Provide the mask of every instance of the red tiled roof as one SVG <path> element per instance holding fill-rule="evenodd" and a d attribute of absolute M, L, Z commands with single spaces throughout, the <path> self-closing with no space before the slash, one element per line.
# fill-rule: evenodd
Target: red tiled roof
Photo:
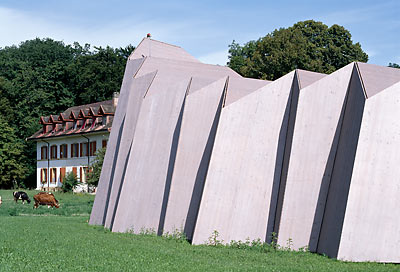
<path fill-rule="evenodd" d="M 106 101 L 83 105 L 71 107 L 66 110 L 58 115 L 52 115 L 40 118 L 40 124 L 46 124 L 53 125 L 52 129 L 48 129 L 48 132 L 44 133 L 43 128 L 39 130 L 26 140 L 36 140 L 45 138 L 66 136 L 71 135 L 87 134 L 88 133 L 104 131 L 110 131 L 112 125 L 113 117 L 115 110 L 113 100 L 108 100 Z M 101 108 L 105 115 L 108 115 L 108 120 L 107 124 L 99 124 L 93 125 L 93 123 L 83 126 L 84 122 L 93 118 L 93 115 L 88 113 L 92 110 L 95 116 L 99 116 L 100 108 Z M 73 122 L 78 119 L 82 124 L 80 127 L 72 125 L 72 127 L 68 129 L 62 123 L 69 123 Z M 78 116 L 81 110 L 86 118 L 78 118 Z"/>

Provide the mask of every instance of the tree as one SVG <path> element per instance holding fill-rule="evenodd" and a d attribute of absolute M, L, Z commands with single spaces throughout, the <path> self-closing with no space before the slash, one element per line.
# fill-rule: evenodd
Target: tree
<path fill-rule="evenodd" d="M 106 150 L 106 148 L 103 148 L 96 151 L 96 157 L 94 162 L 92 166 L 92 170 L 88 175 L 87 183 L 90 185 L 97 186 L 99 181 L 103 163 Z"/>
<path fill-rule="evenodd" d="M 343 27 L 335 24 L 330 27 L 320 22 L 316 22 L 312 20 L 299 22 L 288 28 L 281 28 L 270 33 L 256 41 L 251 41 L 241 46 L 234 41 L 229 47 L 229 59 L 228 66 L 244 76 L 263 79 L 274 80 L 282 76 L 295 69 L 303 69 L 323 73 L 330 73 L 354 61 L 368 62 L 368 56 L 361 48 L 360 43 L 353 43 L 350 32 Z"/>
<path fill-rule="evenodd" d="M 396 68 L 400 68 L 400 65 L 396 63 L 389 63 L 388 67 Z"/>
<path fill-rule="evenodd" d="M 16 137 L 16 134 L 13 128 L 1 114 L 0 116 L 0 181 L 0 187 L 5 188 L 9 188 L 13 187 L 13 181 L 15 180 L 19 186 L 24 185 L 24 180 L 27 174 L 27 168 L 24 164 L 23 145 L 22 141 Z"/>
<path fill-rule="evenodd" d="M 72 45 L 66 45 L 61 41 L 56 41 L 49 38 L 43 39 L 37 38 L 23 42 L 17 46 L 13 45 L 0 49 L 0 116 L 7 122 L 1 125 L 5 125 L 12 129 L 15 138 L 19 139 L 18 144 L 12 142 L 12 138 L 6 137 L 3 144 L 9 143 L 11 148 L 19 148 L 14 152 L 20 152 L 21 157 L 18 161 L 25 170 L 23 181 L 28 187 L 36 187 L 36 143 L 23 141 L 37 131 L 40 127 L 38 120 L 42 116 L 64 112 L 68 107 L 111 99 L 114 92 L 119 91 L 124 72 L 126 61 L 134 47 L 130 45 L 124 48 L 96 47 L 92 50 L 89 44 L 82 46 L 76 42 Z"/>
<path fill-rule="evenodd" d="M 62 191 L 65 192 L 72 192 L 75 186 L 78 184 L 78 180 L 76 175 L 75 175 L 72 171 L 67 173 L 63 181 L 62 187 Z"/>

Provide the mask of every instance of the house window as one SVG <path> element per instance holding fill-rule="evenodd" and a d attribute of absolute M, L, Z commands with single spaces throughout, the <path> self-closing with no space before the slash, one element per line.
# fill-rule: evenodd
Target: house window
<path fill-rule="evenodd" d="M 47 183 L 47 168 L 42 168 L 40 171 L 40 179 L 42 184 Z"/>
<path fill-rule="evenodd" d="M 58 146 L 54 145 L 50 147 L 50 152 L 51 150 L 50 154 L 50 158 L 53 159 L 57 159 L 57 147 Z"/>
<path fill-rule="evenodd" d="M 63 183 L 66 173 L 66 169 L 67 168 L 63 167 L 61 168 L 60 169 L 60 182 Z"/>
<path fill-rule="evenodd" d="M 106 148 L 107 146 L 107 140 L 102 140 L 102 148 Z"/>
<path fill-rule="evenodd" d="M 96 150 L 96 141 L 92 141 L 94 142 L 90 142 L 90 156 L 95 156 Z"/>
<path fill-rule="evenodd" d="M 57 169 L 55 168 L 50 168 L 50 183 L 56 183 L 57 179 Z"/>
<path fill-rule="evenodd" d="M 48 150 L 47 146 L 42 146 L 41 149 L 41 160 L 46 160 L 48 157 Z"/>
<path fill-rule="evenodd" d="M 102 117 L 97 117 L 96 120 L 96 126 L 98 126 L 102 125 L 103 119 Z"/>
<path fill-rule="evenodd" d="M 79 157 L 79 145 L 78 143 L 75 143 L 71 144 L 71 157 Z"/>
<path fill-rule="evenodd" d="M 64 144 L 60 146 L 60 158 L 68 158 L 68 148 L 67 144 Z"/>
<path fill-rule="evenodd" d="M 85 143 L 81 143 L 80 146 L 80 157 L 83 157 L 88 156 L 89 152 L 89 146 L 87 142 L 83 142 Z"/>

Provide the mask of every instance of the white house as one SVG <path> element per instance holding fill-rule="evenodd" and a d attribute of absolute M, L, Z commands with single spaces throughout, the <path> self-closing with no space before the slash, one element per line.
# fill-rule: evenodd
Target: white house
<path fill-rule="evenodd" d="M 81 183 L 85 183 L 88 171 L 95 158 L 96 151 L 106 146 L 118 100 L 115 96 L 112 100 L 72 107 L 63 112 L 58 115 L 52 115 L 40 118 L 41 129 L 26 140 L 37 141 L 37 189 L 53 191 L 59 189 L 62 185 L 63 180 L 68 172 L 73 172 Z"/>

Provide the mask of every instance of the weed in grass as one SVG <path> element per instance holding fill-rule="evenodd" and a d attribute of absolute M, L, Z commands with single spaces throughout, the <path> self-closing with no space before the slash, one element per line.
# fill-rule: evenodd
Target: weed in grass
<path fill-rule="evenodd" d="M 216 230 L 214 230 L 210 237 L 209 237 L 207 242 L 206 240 L 206 244 L 212 246 L 222 246 L 224 241 L 225 240 L 220 240 L 219 237 L 219 232 Z"/>
<path fill-rule="evenodd" d="M 277 241 L 278 239 L 277 233 L 273 232 L 271 234 L 271 241 L 270 245 L 274 248 L 277 249 L 278 247 Z"/>
<path fill-rule="evenodd" d="M 265 253 L 276 251 L 276 248 L 273 247 L 269 244 L 261 241 L 261 239 L 256 239 L 251 241 L 247 238 L 245 242 L 232 240 L 228 246 L 230 248 L 241 249 L 252 250 Z"/>
<path fill-rule="evenodd" d="M 291 251 L 293 246 L 293 242 L 292 238 L 288 238 L 287 242 L 286 243 L 286 248 L 285 246 L 284 250 Z"/>
<path fill-rule="evenodd" d="M 183 231 L 183 230 L 176 229 L 172 231 L 172 233 L 167 232 L 162 235 L 162 236 L 168 240 L 173 240 L 177 242 L 184 243 L 188 243 L 186 234 Z"/>
<path fill-rule="evenodd" d="M 157 236 L 157 234 L 154 228 L 143 228 L 143 226 L 140 230 L 139 234 L 143 236 Z"/>

